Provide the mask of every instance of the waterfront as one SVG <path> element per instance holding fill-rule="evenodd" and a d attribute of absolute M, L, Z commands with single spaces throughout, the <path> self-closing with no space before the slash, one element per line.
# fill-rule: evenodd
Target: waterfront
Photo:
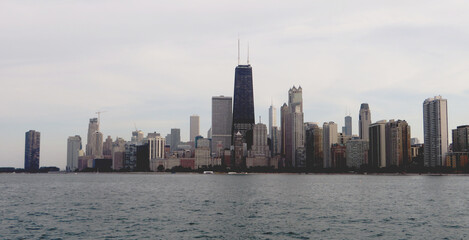
<path fill-rule="evenodd" d="M 404 239 L 416 238 L 421 239 L 468 239 L 469 203 L 466 191 L 469 187 L 469 178 L 465 176 L 417 176 L 348 175 L 260 174 L 238 175 L 166 174 L 0 174 L 2 221 L 0 228 L 1 239 L 158 239 L 189 239 L 194 238 L 211 239 L 356 239 L 371 238 Z"/>

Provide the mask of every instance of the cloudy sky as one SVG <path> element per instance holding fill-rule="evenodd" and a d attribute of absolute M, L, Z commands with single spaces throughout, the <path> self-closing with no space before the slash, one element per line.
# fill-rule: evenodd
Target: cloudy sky
<path fill-rule="evenodd" d="M 469 83 L 469 5 L 467 1 L 400 0 L 378 1 L 373 0 L 237 1 L 99 1 L 16 1 L 2 0 L 0 4 L 0 124 L 0 166 L 23 167 L 25 132 L 33 129 L 41 132 L 41 166 L 58 166 L 63 169 L 66 164 L 66 144 L 68 136 L 81 135 L 85 146 L 89 118 L 96 117 L 95 111 L 107 111 L 101 115 L 101 130 L 105 136 L 130 138 L 135 125 L 146 133 L 155 131 L 165 135 L 173 128 L 181 128 L 182 140 L 189 140 L 189 115 L 199 114 L 201 122 L 201 134 L 205 135 L 211 124 L 211 97 L 219 95 L 233 96 L 234 69 L 237 63 L 237 37 L 241 38 L 241 62 L 246 62 L 247 41 L 250 47 L 250 62 L 253 67 L 254 83 L 255 113 L 266 123 L 268 110 L 271 100 L 278 107 L 287 100 L 288 89 L 301 84 L 303 91 L 305 121 L 316 122 L 334 121 L 342 127 L 347 111 L 353 118 L 353 132 L 357 133 L 358 108 L 363 101 L 369 103 L 373 121 L 385 119 L 406 119 L 412 128 L 412 136 L 423 140 L 422 119 L 422 104 L 425 98 L 441 95 L 448 100 L 450 129 L 469 123 Z"/>

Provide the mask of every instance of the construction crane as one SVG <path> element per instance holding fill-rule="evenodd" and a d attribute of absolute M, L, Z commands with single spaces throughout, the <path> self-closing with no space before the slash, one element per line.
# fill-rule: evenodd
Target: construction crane
<path fill-rule="evenodd" d="M 106 111 L 97 111 L 96 114 L 98 114 L 98 130 L 99 132 L 100 120 L 100 114 L 103 113 L 108 112 Z"/>

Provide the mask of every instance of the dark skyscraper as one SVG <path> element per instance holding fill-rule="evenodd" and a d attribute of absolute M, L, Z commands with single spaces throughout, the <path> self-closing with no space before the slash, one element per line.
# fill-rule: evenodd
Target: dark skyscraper
<path fill-rule="evenodd" d="M 352 117 L 350 116 L 346 116 L 345 119 L 345 125 L 342 132 L 343 132 L 344 135 L 348 136 L 352 136 Z"/>
<path fill-rule="evenodd" d="M 253 141 L 252 136 L 252 129 L 254 125 L 254 106 L 253 91 L 252 72 L 252 68 L 249 64 L 247 65 L 238 65 L 235 70 L 235 80 L 234 89 L 233 110 L 232 133 L 232 144 L 234 144 L 234 137 L 239 131 L 243 137 L 243 142 L 247 144 L 248 149 L 250 149 Z"/>
<path fill-rule="evenodd" d="M 25 171 L 34 172 L 35 172 L 39 170 L 40 148 L 40 132 L 37 132 L 33 130 L 29 130 L 31 131 L 26 132 L 25 139 L 25 160 L 24 167 Z"/>

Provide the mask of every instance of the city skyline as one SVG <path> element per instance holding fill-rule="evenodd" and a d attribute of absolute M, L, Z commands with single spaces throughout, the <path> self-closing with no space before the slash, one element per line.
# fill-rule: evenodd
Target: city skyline
<path fill-rule="evenodd" d="M 33 128 L 41 133 L 41 166 L 58 166 L 64 170 L 67 156 L 67 137 L 80 135 L 85 147 L 88 120 L 98 116 L 94 113 L 102 110 L 100 130 L 105 138 L 109 135 L 129 140 L 135 125 L 145 133 L 157 131 L 164 137 L 173 128 L 181 128 L 181 141 L 187 141 L 189 136 L 189 114 L 193 113 L 200 116 L 200 132 L 204 135 L 210 127 L 211 97 L 223 95 L 233 97 L 233 69 L 237 60 L 236 48 L 238 33 L 241 39 L 241 64 L 246 61 L 247 40 L 250 46 L 250 63 L 253 67 L 254 83 L 255 121 L 262 115 L 263 123 L 267 123 L 269 106 L 272 100 L 278 111 L 287 98 L 286 91 L 294 85 L 303 87 L 304 122 L 335 122 L 339 127 L 344 126 L 344 110 L 348 108 L 353 119 L 353 134 L 358 134 L 358 111 L 361 103 L 368 103 L 373 114 L 372 122 L 387 119 L 405 119 L 412 128 L 412 136 L 423 140 L 422 102 L 429 97 L 440 95 L 448 100 L 448 130 L 467 124 L 469 113 L 463 110 L 469 99 L 469 88 L 465 82 L 469 73 L 465 68 L 469 59 L 465 54 L 469 50 L 466 46 L 468 20 L 465 13 L 469 8 L 469 4 L 453 2 L 442 5 L 420 1 L 384 3 L 365 1 L 353 4 L 345 1 L 339 10 L 333 3 L 311 2 L 280 3 L 265 9 L 262 2 L 252 3 L 253 8 L 245 9 L 233 3 L 201 3 L 205 7 L 200 13 L 190 8 L 142 1 L 140 5 L 133 6 L 124 2 L 102 3 L 68 2 L 58 6 L 49 1 L 38 4 L 2 1 L 0 28 L 5 37 L 0 40 L 0 77 L 2 84 L 0 91 L 2 132 L 9 137 L 1 139 L 0 166 L 23 167 L 24 132 Z M 199 34 L 197 26 L 204 26 L 203 34 Z M 243 16 L 236 15 L 237 10 L 243 9 Z M 98 10 L 110 7 L 106 13 Z M 284 9 L 293 9 L 294 15 Z"/>

